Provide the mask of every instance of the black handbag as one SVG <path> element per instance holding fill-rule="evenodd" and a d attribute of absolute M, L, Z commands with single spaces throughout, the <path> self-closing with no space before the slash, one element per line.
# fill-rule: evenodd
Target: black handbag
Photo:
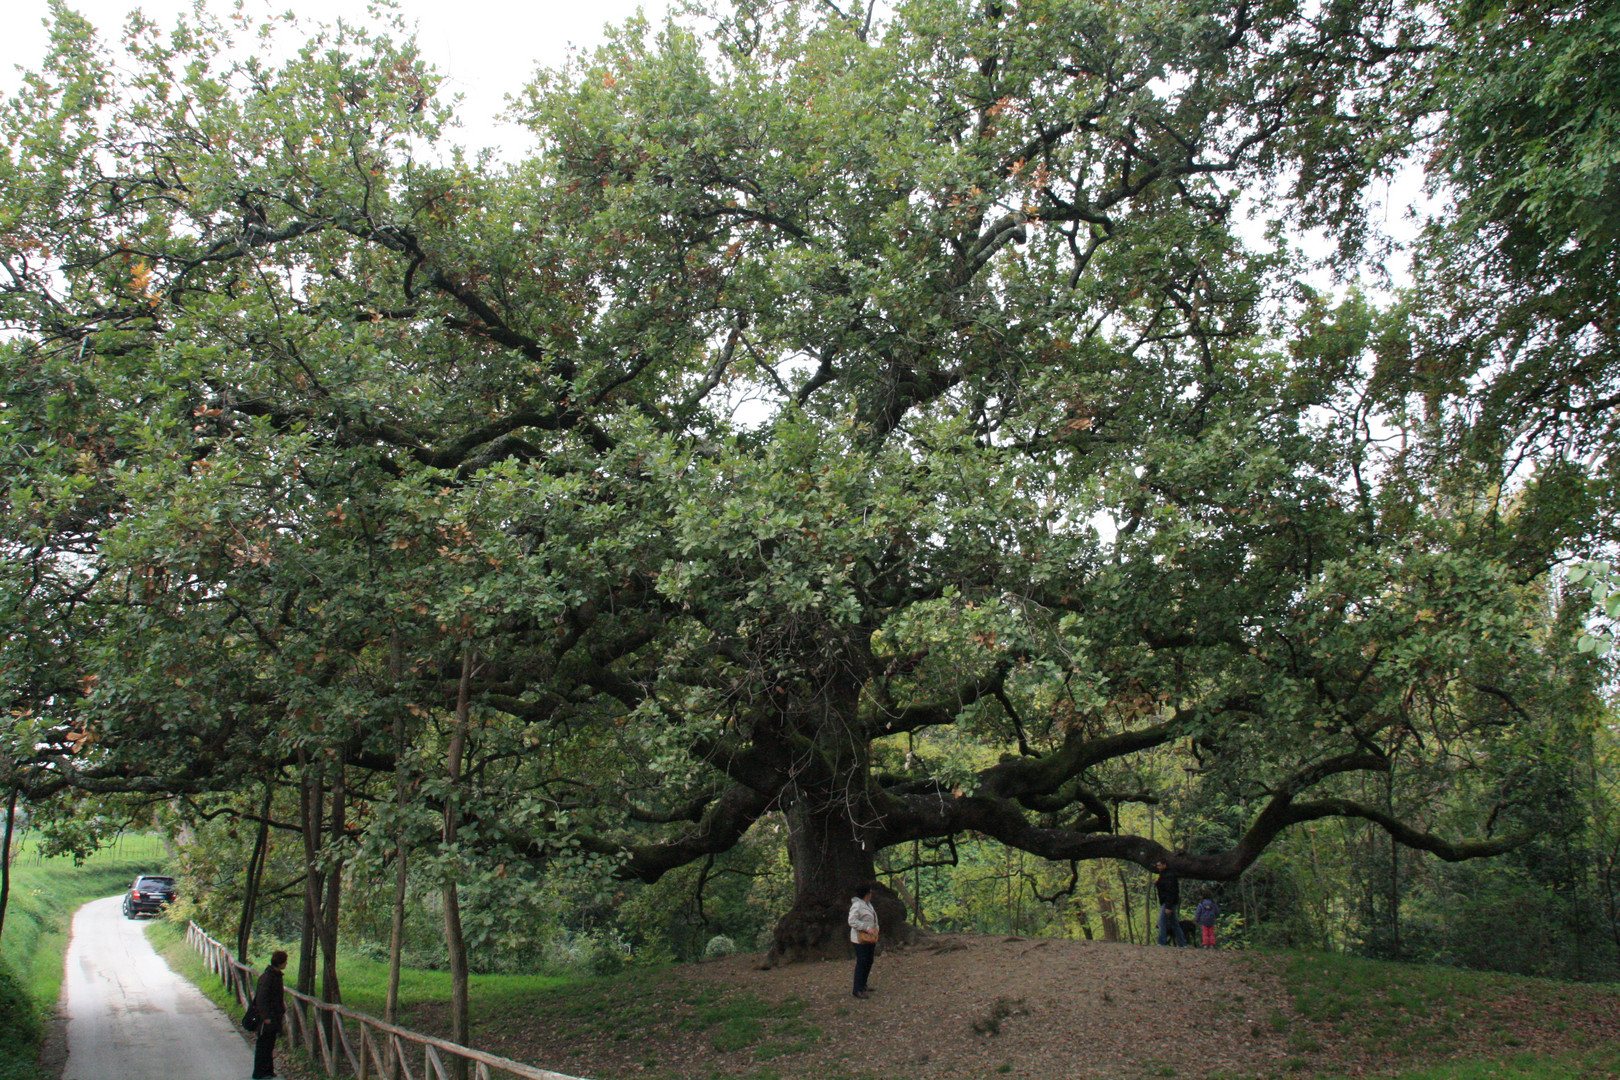
<path fill-rule="evenodd" d="M 241 1022 L 244 1029 L 250 1031 L 256 1031 L 260 1025 L 260 1018 L 255 1005 L 250 1004 L 243 1016 Z"/>

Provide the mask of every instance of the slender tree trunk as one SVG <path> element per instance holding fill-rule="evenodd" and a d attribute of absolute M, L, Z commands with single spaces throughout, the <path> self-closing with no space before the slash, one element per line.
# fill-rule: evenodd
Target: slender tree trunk
<path fill-rule="evenodd" d="M 346 770 L 341 757 L 334 752 L 331 762 L 333 769 L 331 792 L 331 824 L 328 832 L 333 859 L 326 869 L 326 897 L 321 914 L 323 927 L 321 941 L 323 965 L 322 978 L 322 1000 L 336 1004 L 342 1001 L 337 966 L 337 957 L 343 862 L 343 846 L 346 824 Z"/>
<path fill-rule="evenodd" d="M 405 907 L 407 895 L 407 829 L 405 819 L 408 797 L 408 780 L 405 770 L 405 751 L 406 723 L 404 710 L 399 708 L 396 712 L 394 727 L 395 755 L 396 834 L 395 888 L 391 916 L 389 955 L 389 977 L 384 1020 L 391 1024 L 397 1022 L 401 960 L 403 946 Z M 403 664 L 397 635 L 391 645 L 391 665 L 396 686 L 402 678 Z"/>
<path fill-rule="evenodd" d="M 898 898 L 907 907 L 909 914 L 909 921 L 916 927 L 927 930 L 928 924 L 922 910 L 920 896 L 914 884 L 908 887 L 903 875 L 896 876 L 890 875 L 890 880 L 898 885 L 894 889 Z"/>
<path fill-rule="evenodd" d="M 249 953 L 252 929 L 256 916 L 256 909 L 267 852 L 269 833 L 269 818 L 272 807 L 274 790 L 272 782 L 267 780 L 261 807 L 260 819 L 246 877 L 245 893 L 237 933 L 237 958 L 246 964 Z"/>
<path fill-rule="evenodd" d="M 926 928 L 928 924 L 923 909 L 920 884 L 921 856 L 920 841 L 914 840 L 912 855 L 913 869 L 912 873 L 911 906 L 914 919 L 919 926 Z"/>
<path fill-rule="evenodd" d="M 14 783 L 8 794 L 3 842 L 0 846 L 0 934 L 3 934 L 5 915 L 9 901 L 11 858 L 11 848 L 14 828 L 16 804 L 18 799 L 18 788 Z"/>
<path fill-rule="evenodd" d="M 464 1046 L 470 1044 L 470 1015 L 468 966 L 459 908 L 458 886 L 452 881 L 445 884 L 443 892 L 444 922 L 452 976 L 452 1041 Z M 453 1071 L 459 1080 L 466 1080 L 466 1060 L 457 1056 L 453 1065 Z"/>
<path fill-rule="evenodd" d="M 300 963 L 296 989 L 307 994 L 314 995 L 318 950 L 318 937 L 322 930 L 320 911 L 324 879 L 319 867 L 317 855 L 320 847 L 325 801 L 323 780 L 319 769 L 311 765 L 304 751 L 299 751 L 299 760 L 301 767 L 300 810 L 300 827 L 303 841 L 305 872 L 304 906 L 299 953 Z"/>
<path fill-rule="evenodd" d="M 1614 850 L 1605 854 L 1601 870 L 1601 878 L 1610 932 L 1616 946 L 1617 952 L 1620 952 L 1620 902 L 1620 874 L 1616 874 L 1620 867 L 1620 844 L 1617 844 Z"/>
<path fill-rule="evenodd" d="M 1077 887 L 1072 896 L 1066 901 L 1064 916 L 1078 922 L 1086 940 L 1094 940 L 1094 933 L 1090 919 L 1090 914 L 1083 899 L 1083 894 Z"/>
<path fill-rule="evenodd" d="M 1004 909 L 1009 915 L 1009 930 L 1014 937 L 1020 933 L 1020 911 L 1015 894 L 1013 848 L 1003 847 L 1003 860 L 1004 870 L 1003 879 L 1005 896 Z"/>
<path fill-rule="evenodd" d="M 457 882 L 451 876 L 443 885 L 444 924 L 452 978 L 452 1040 L 464 1046 L 470 1042 L 468 964 L 459 909 L 459 896 Z M 464 642 L 454 727 L 447 755 L 447 777 L 449 781 L 444 813 L 443 840 L 447 852 L 452 852 L 456 844 L 459 821 L 458 802 L 462 761 L 468 734 L 470 715 L 470 688 L 473 663 L 472 647 L 470 641 Z M 464 1078 L 466 1073 L 466 1059 L 456 1058 L 456 1076 Z"/>
<path fill-rule="evenodd" d="M 1317 889 L 1310 903 L 1317 922 L 1319 946 L 1323 951 L 1331 951 L 1331 921 L 1329 914 L 1331 901 L 1326 891 L 1315 829 L 1307 825 L 1305 829 L 1310 848 L 1312 867 L 1312 877 Z"/>
<path fill-rule="evenodd" d="M 1135 927 L 1133 915 L 1133 907 L 1131 901 L 1131 890 L 1123 866 L 1118 871 L 1122 892 L 1122 896 L 1125 909 L 1125 919 L 1127 941 L 1135 942 Z"/>
<path fill-rule="evenodd" d="M 1104 940 L 1110 942 L 1117 942 L 1119 938 L 1119 925 L 1115 912 L 1114 903 L 1100 874 L 1094 876 L 1096 902 L 1102 924 Z"/>
<path fill-rule="evenodd" d="M 1389 920 L 1393 954 L 1391 959 L 1400 959 L 1402 954 L 1400 919 L 1400 860 L 1399 845 L 1391 835 L 1389 841 L 1390 859 L 1389 902 Z M 1386 776 L 1386 811 L 1393 816 L 1394 811 L 1393 802 L 1394 764 L 1392 761 Z"/>

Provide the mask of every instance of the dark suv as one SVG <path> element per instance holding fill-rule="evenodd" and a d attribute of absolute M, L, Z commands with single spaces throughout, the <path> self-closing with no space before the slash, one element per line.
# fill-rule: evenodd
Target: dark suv
<path fill-rule="evenodd" d="M 176 893 L 174 878 L 165 876 L 141 875 L 135 879 L 123 899 L 122 910 L 124 917 L 132 919 L 142 914 L 156 914 L 161 912 L 165 906 L 175 899 Z"/>

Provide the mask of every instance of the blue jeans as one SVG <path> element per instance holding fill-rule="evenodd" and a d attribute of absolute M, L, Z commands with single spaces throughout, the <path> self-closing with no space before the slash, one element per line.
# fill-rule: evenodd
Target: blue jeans
<path fill-rule="evenodd" d="M 872 966 L 876 947 L 875 943 L 854 943 L 855 963 L 853 993 L 865 992 L 867 985 L 867 979 Z"/>
<path fill-rule="evenodd" d="M 1161 905 L 1158 928 L 1158 945 L 1165 945 L 1169 944 L 1169 935 L 1172 930 L 1178 947 L 1186 947 L 1188 943 L 1184 932 L 1177 917 L 1174 909 Z"/>

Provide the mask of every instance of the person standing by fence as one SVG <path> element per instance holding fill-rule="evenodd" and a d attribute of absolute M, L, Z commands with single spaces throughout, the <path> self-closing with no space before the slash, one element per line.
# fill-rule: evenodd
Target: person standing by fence
<path fill-rule="evenodd" d="M 260 1018 L 256 1042 L 253 1075 L 254 1080 L 268 1080 L 275 1077 L 273 1054 L 275 1042 L 285 1023 L 285 1000 L 283 976 L 289 957 L 285 950 L 276 950 L 272 955 L 270 966 L 260 975 L 253 998 L 253 1006 Z"/>

